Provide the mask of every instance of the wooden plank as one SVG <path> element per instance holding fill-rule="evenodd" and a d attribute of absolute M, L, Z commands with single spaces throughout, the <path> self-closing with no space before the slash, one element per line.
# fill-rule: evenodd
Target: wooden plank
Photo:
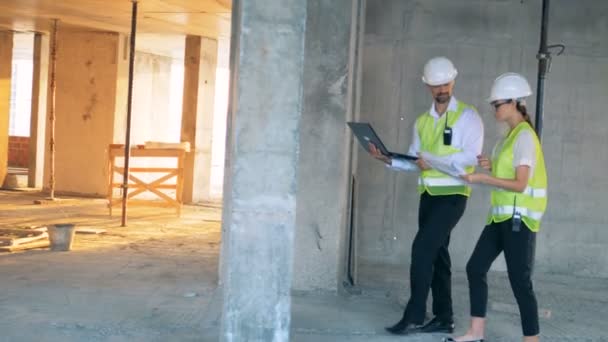
<path fill-rule="evenodd" d="M 109 203 L 108 207 L 109 211 L 109 215 L 112 216 L 112 207 L 111 203 L 113 196 L 113 192 L 114 176 L 115 162 L 115 158 L 110 154 L 111 146 L 108 152 L 108 156 L 109 160 L 108 167 L 108 185 L 107 196 Z"/>
<path fill-rule="evenodd" d="M 0 228 L 0 236 L 12 235 L 16 235 L 20 238 L 29 237 L 33 235 L 35 236 L 39 235 L 44 234 L 44 231 L 39 230 L 27 229 L 22 229 L 4 228 Z"/>
<path fill-rule="evenodd" d="M 180 153 L 184 153 L 182 149 L 131 149 L 131 157 L 178 157 Z M 124 157 L 124 150 L 116 149 L 111 149 L 110 152 L 112 157 Z"/>
<path fill-rule="evenodd" d="M 163 184 L 159 185 L 156 185 L 155 188 L 159 189 L 163 189 L 172 190 L 177 188 L 177 184 Z M 133 183 L 129 183 L 129 189 L 143 189 L 147 188 L 145 186 Z M 113 186 L 115 188 L 120 188 L 122 187 L 122 183 L 114 183 Z"/>
<path fill-rule="evenodd" d="M 46 240 L 42 240 L 44 241 L 39 241 L 33 242 L 26 244 L 17 245 L 13 246 L 0 246 L 0 252 L 12 252 L 24 250 L 41 248 L 45 248 L 50 246 L 50 241 Z"/>
<path fill-rule="evenodd" d="M 37 236 L 31 237 L 13 239 L 9 244 L 9 246 L 13 246 L 25 244 L 40 240 L 47 239 L 48 239 L 48 233 L 45 232 Z"/>
<path fill-rule="evenodd" d="M 186 154 L 182 152 L 178 158 L 178 169 L 181 171 L 178 173 L 177 182 L 176 199 L 178 203 L 177 209 L 177 213 L 178 217 L 181 217 L 181 212 L 183 200 L 184 173 L 183 171 L 184 169 L 185 155 Z"/>
<path fill-rule="evenodd" d="M 13 246 L 30 243 L 34 241 L 48 239 L 47 227 L 36 227 L 38 228 L 18 229 L 1 229 L 5 231 L 0 233 L 1 234 L 5 234 L 12 235 L 14 236 L 0 236 L 0 246 Z M 14 234 L 10 234 L 11 230 L 15 232 Z"/>
<path fill-rule="evenodd" d="M 107 232 L 106 229 L 94 228 L 90 228 L 76 227 L 75 232 L 75 233 L 80 234 L 103 234 Z"/>
<path fill-rule="evenodd" d="M 155 200 L 132 199 L 131 199 L 129 201 L 129 205 L 147 206 L 156 207 L 173 208 L 177 208 L 177 205 L 174 203 L 169 203 L 165 201 Z M 120 204 L 120 201 L 115 201 L 113 205 L 116 206 Z"/>
<path fill-rule="evenodd" d="M 160 197 L 167 196 L 164 193 L 157 191 L 154 187 L 161 184 L 166 181 L 176 176 L 173 172 L 169 174 L 164 176 L 150 183 L 147 183 L 138 178 L 133 175 L 129 175 L 129 179 L 133 181 L 138 185 L 143 186 L 143 189 L 139 189 L 129 194 L 129 197 L 133 197 L 141 193 L 148 191 L 156 194 Z"/>
<path fill-rule="evenodd" d="M 154 173 L 169 172 L 173 172 L 178 170 L 178 168 L 157 168 L 149 167 L 151 168 L 141 167 L 130 167 L 129 170 L 132 173 L 136 173 L 140 172 L 145 173 Z M 114 172 L 122 173 L 124 172 L 124 168 L 120 167 L 115 167 L 113 168 Z"/>
<path fill-rule="evenodd" d="M 61 204 L 65 204 L 69 202 L 77 202 L 78 200 L 79 199 L 67 198 L 56 198 L 52 199 L 48 198 L 50 199 L 43 199 L 35 200 L 34 199 L 33 204 L 42 205 L 51 205 L 55 204 L 57 205 Z"/>

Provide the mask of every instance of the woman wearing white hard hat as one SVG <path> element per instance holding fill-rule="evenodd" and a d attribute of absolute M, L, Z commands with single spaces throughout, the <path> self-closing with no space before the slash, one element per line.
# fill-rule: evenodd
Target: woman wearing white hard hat
<path fill-rule="evenodd" d="M 529 84 L 523 76 L 515 73 L 507 73 L 498 77 L 494 82 L 489 100 L 495 110 L 496 119 L 501 122 L 506 122 L 510 129 L 507 135 L 499 141 L 494 149 L 491 160 L 482 156 L 478 157 L 480 166 L 492 173 L 473 173 L 462 177 L 470 183 L 482 183 L 495 187 L 491 194 L 491 207 L 486 226 L 479 239 L 466 268 L 469 282 L 471 325 L 466 334 L 457 338 L 448 338 L 443 341 L 483 341 L 488 292 L 486 276 L 493 262 L 501 252 L 504 252 L 510 284 L 519 307 L 524 342 L 538 341 L 539 330 L 537 301 L 533 289 L 531 278 L 534 262 L 536 234 L 539 230 L 541 219 L 546 207 L 547 199 L 547 178 L 543 154 L 539 140 L 532 127 L 525 105 L 524 99 L 532 94 Z"/>

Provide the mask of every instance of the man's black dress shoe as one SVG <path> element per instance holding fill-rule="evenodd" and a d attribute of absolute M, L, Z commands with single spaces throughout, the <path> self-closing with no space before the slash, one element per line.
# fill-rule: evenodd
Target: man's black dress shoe
<path fill-rule="evenodd" d="M 387 327 L 384 329 L 392 334 L 401 335 L 405 335 L 409 334 L 418 333 L 420 332 L 421 325 L 416 324 L 408 322 L 402 319 L 401 321 L 394 325 L 389 327 Z"/>
<path fill-rule="evenodd" d="M 454 324 L 452 320 L 443 320 L 436 317 L 421 327 L 421 332 L 426 333 L 453 333 L 454 329 Z"/>

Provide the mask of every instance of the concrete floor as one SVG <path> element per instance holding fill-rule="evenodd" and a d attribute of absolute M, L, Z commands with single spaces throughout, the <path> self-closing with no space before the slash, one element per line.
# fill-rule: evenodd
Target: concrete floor
<path fill-rule="evenodd" d="M 76 235 L 72 252 L 52 252 L 48 250 L 35 250 L 12 254 L 0 253 L 0 318 L 0 341 L 200 341 L 202 333 L 201 323 L 207 319 L 217 281 L 217 268 L 220 234 L 220 209 L 208 207 L 186 207 L 181 218 L 177 219 L 172 209 L 132 207 L 128 228 L 119 228 L 119 217 L 109 218 L 104 200 L 95 199 L 63 200 L 58 204 L 32 205 L 34 199 L 44 197 L 36 193 L 0 192 L 0 222 L 3 227 L 38 225 L 64 221 L 77 222 L 80 227 L 106 228 L 109 232 L 104 235 Z"/>
<path fill-rule="evenodd" d="M 181 218 L 176 218 L 170 209 L 146 208 L 132 208 L 129 228 L 120 228 L 118 218 L 108 218 L 104 200 L 92 199 L 67 200 L 51 205 L 31 205 L 34 199 L 43 198 L 39 193 L 0 192 L 0 226 L 7 227 L 45 224 L 63 221 L 77 222 L 80 226 L 106 228 L 109 232 L 104 235 L 77 235 L 73 252 L 56 252 L 37 250 L 11 254 L 0 254 L 0 318 L 0 341 L 218 341 L 221 295 L 216 287 L 220 229 L 220 208 L 187 206 Z M 442 335 L 422 335 L 407 337 L 388 336 L 383 330 L 384 326 L 395 322 L 399 318 L 408 289 L 394 281 L 393 289 L 366 287 L 359 296 L 337 296 L 327 293 L 295 293 L 293 299 L 292 340 L 309 342 L 332 341 L 439 341 Z M 608 280 L 537 274 L 535 278 L 539 302 L 542 309 L 541 329 L 544 341 L 608 341 Z M 488 341 L 520 341 L 519 317 L 504 273 L 497 273 L 490 277 L 491 284 Z M 464 274 L 455 274 L 454 295 L 458 331 L 465 329 L 468 296 Z"/>
<path fill-rule="evenodd" d="M 397 299 L 390 291 L 367 289 L 361 295 L 344 298 L 304 294 L 295 296 L 293 309 L 294 315 L 292 329 L 294 341 L 318 342 L 323 341 L 387 341 L 438 342 L 447 335 L 416 335 L 405 337 L 391 336 L 384 332 L 383 326 L 395 323 L 401 316 L 405 294 L 406 290 L 401 290 Z M 537 275 L 535 281 L 541 314 L 540 320 L 542 341 L 608 341 L 608 327 L 605 322 L 608 317 L 608 281 L 600 279 L 584 279 L 551 275 Z M 521 341 L 521 331 L 518 312 L 505 273 L 492 273 L 490 277 L 490 293 L 486 341 Z M 454 304 L 457 333 L 465 332 L 468 322 L 468 292 L 465 274 L 455 274 L 453 289 Z"/>

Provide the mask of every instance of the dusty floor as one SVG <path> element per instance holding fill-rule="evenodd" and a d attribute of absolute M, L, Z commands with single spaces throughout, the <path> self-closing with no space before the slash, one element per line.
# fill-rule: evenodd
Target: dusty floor
<path fill-rule="evenodd" d="M 33 199 L 45 198 L 41 194 L 0 191 L 0 226 L 5 227 L 41 225 L 59 222 L 75 222 L 81 227 L 105 228 L 109 232 L 104 235 L 77 235 L 73 252 L 56 252 L 37 250 L 11 254 L 0 253 L 0 341 L 218 341 L 221 294 L 216 287 L 220 233 L 220 208 L 189 206 L 184 209 L 182 217 L 178 219 L 171 209 L 135 207 L 130 210 L 129 228 L 119 228 L 119 217 L 109 218 L 104 200 L 94 199 L 63 200 L 57 204 L 33 205 Z M 367 341 L 440 341 L 443 335 L 420 335 L 401 337 L 387 335 L 382 328 L 398 319 L 407 293 L 404 270 L 403 275 L 389 281 L 393 288 L 363 288 L 361 295 L 341 296 L 325 293 L 294 293 L 292 308 L 292 341 L 318 342 Z M 552 312 L 541 319 L 543 341 L 608 341 L 608 280 L 575 278 L 555 275 L 536 275 L 536 286 L 541 308 Z M 506 276 L 500 272 L 490 276 L 491 285 L 487 341 L 520 341 L 519 320 Z M 458 331 L 465 329 L 468 294 L 464 274 L 455 274 L 453 289 Z M 387 271 L 377 268 L 378 277 Z"/>
<path fill-rule="evenodd" d="M 32 200 L 45 197 L 37 193 L 0 192 L 0 221 L 2 227 L 15 227 L 74 221 L 81 227 L 105 228 L 109 232 L 104 235 L 76 235 L 73 250 L 69 252 L 52 252 L 48 250 L 35 250 L 12 254 L 0 253 L 0 318 L 0 341 L 200 341 L 203 333 L 201 322 L 209 320 L 207 306 L 212 300 L 217 281 L 217 268 L 220 234 L 220 212 L 219 208 L 187 206 L 179 220 L 172 209 L 135 207 L 131 208 L 128 228 L 120 228 L 119 217 L 109 218 L 104 199 L 61 200 L 58 204 L 34 205 Z"/>

